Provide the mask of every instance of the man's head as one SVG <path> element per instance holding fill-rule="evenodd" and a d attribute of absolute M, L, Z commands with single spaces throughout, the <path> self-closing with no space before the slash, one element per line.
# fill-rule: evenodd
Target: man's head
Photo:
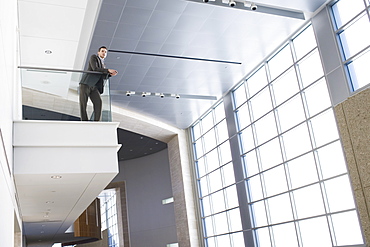
<path fill-rule="evenodd" d="M 98 50 L 98 56 L 104 59 L 107 55 L 107 48 L 105 46 L 101 46 Z"/>

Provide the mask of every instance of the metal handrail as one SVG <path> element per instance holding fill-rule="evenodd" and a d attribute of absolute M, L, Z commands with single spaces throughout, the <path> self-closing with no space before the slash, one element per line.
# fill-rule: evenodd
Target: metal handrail
<path fill-rule="evenodd" d="M 69 69 L 63 69 L 47 68 L 38 67 L 22 66 L 18 66 L 18 68 L 22 69 L 39 70 L 50 71 L 54 71 L 71 72 L 80 72 L 84 73 L 99 74 L 104 74 L 104 73 L 96 71 L 77 70 Z"/>

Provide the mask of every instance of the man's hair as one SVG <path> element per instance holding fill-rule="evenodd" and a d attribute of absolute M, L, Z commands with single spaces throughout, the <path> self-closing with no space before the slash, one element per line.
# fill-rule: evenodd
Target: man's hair
<path fill-rule="evenodd" d="M 99 46 L 98 52 L 102 51 L 100 50 L 103 49 L 107 49 L 107 47 L 105 46 L 101 46 L 100 48 Z"/>

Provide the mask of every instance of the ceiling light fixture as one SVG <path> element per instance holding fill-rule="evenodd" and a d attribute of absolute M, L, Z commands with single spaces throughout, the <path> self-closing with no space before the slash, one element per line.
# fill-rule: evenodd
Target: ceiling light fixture
<path fill-rule="evenodd" d="M 151 93 L 149 92 L 143 92 L 142 95 L 142 97 L 145 97 L 151 95 Z"/>
<path fill-rule="evenodd" d="M 54 179 L 60 179 L 63 177 L 60 175 L 52 175 L 51 178 Z"/>
<path fill-rule="evenodd" d="M 178 95 L 177 93 L 175 96 L 176 99 L 179 99 L 180 97 L 179 93 Z"/>
<path fill-rule="evenodd" d="M 229 6 L 232 7 L 236 6 L 236 2 L 233 0 L 229 0 Z"/>
<path fill-rule="evenodd" d="M 135 92 L 133 91 L 126 91 L 126 96 L 130 96 L 135 94 Z"/>
<path fill-rule="evenodd" d="M 250 8 L 250 9 L 254 11 L 257 10 L 258 7 L 257 6 L 255 3 L 251 3 Z"/>
<path fill-rule="evenodd" d="M 52 51 L 50 50 L 45 50 L 45 53 L 49 55 L 50 54 L 52 54 Z"/>
<path fill-rule="evenodd" d="M 165 96 L 162 92 L 160 95 L 161 98 L 164 98 Z"/>

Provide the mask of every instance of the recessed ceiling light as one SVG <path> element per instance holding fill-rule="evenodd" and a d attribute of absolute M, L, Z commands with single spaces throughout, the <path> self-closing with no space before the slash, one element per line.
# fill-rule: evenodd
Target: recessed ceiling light
<path fill-rule="evenodd" d="M 46 201 L 47 204 L 54 203 L 54 201 Z"/>
<path fill-rule="evenodd" d="M 52 54 L 52 51 L 50 50 L 45 50 L 45 53 L 49 55 L 50 54 Z"/>
<path fill-rule="evenodd" d="M 54 179 L 60 179 L 63 177 L 60 175 L 52 175 L 51 178 Z"/>

